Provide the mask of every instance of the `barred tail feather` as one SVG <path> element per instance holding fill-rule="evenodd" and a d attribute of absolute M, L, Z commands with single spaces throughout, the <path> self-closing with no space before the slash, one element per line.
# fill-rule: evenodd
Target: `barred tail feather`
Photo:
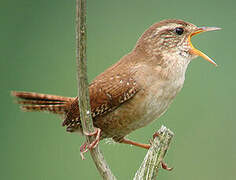
<path fill-rule="evenodd" d="M 68 112 L 71 103 L 74 99 L 75 98 L 59 96 L 54 95 L 44 94 L 29 92 L 21 92 L 13 91 L 12 94 L 12 96 L 14 96 L 18 98 L 17 101 L 18 104 L 21 104 L 21 108 L 25 111 L 44 111 L 53 113 L 58 114 L 64 114 Z"/>

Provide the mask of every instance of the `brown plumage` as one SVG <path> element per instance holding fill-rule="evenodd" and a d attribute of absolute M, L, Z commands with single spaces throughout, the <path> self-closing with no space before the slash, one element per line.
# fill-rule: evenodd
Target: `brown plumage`
<path fill-rule="evenodd" d="M 198 50 L 194 48 L 190 41 L 192 36 L 201 32 L 215 30 L 220 28 L 199 28 L 192 24 L 181 20 L 166 20 L 155 24 L 145 31 L 132 51 L 115 64 L 96 77 L 89 86 L 90 100 L 92 114 L 94 126 L 101 129 L 101 139 L 111 137 L 116 141 L 136 145 L 135 143 L 125 140 L 124 136 L 137 129 L 145 126 L 162 115 L 166 110 L 182 87 L 184 82 L 186 69 L 191 60 L 200 55 L 210 62 L 214 64 L 214 61 Z M 21 104 L 23 109 L 29 111 L 46 111 L 58 114 L 64 114 L 65 118 L 63 122 L 63 126 L 67 126 L 67 131 L 73 132 L 76 131 L 81 131 L 81 127 L 80 116 L 77 98 L 64 97 L 51 95 L 23 92 L 13 92 L 12 95 L 19 98 L 18 103 Z M 146 148 L 149 146 L 137 145 Z"/>

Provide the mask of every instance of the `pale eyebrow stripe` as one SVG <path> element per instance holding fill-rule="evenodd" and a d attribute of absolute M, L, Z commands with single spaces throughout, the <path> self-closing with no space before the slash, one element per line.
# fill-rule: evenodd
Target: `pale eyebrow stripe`
<path fill-rule="evenodd" d="M 154 36 L 158 34 L 158 32 L 159 32 L 165 29 L 172 29 L 173 27 L 173 29 L 177 27 L 183 27 L 183 25 L 174 23 L 170 23 L 170 24 L 167 25 L 169 26 L 163 26 L 155 29 L 155 33 L 152 35 Z"/>

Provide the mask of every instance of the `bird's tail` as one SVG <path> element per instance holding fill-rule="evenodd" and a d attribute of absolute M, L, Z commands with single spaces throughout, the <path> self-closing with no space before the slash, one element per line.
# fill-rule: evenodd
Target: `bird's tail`
<path fill-rule="evenodd" d="M 18 98 L 17 101 L 17 103 L 21 105 L 22 110 L 27 111 L 44 111 L 56 114 L 65 114 L 69 111 L 70 105 L 73 101 L 75 98 L 59 96 L 54 95 L 44 94 L 29 92 L 21 92 L 13 91 L 12 94 L 12 96 L 14 96 Z"/>

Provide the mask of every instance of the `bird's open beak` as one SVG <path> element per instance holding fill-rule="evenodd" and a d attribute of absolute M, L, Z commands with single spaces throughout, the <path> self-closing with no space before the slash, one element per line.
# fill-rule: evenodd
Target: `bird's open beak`
<path fill-rule="evenodd" d="M 191 37 L 202 32 L 212 31 L 219 30 L 222 28 L 214 27 L 200 27 L 198 28 L 194 31 L 194 32 L 190 34 L 188 38 L 189 42 L 189 43 L 191 47 L 190 53 L 203 57 L 203 58 L 211 63 L 216 66 L 218 65 L 212 60 L 212 59 L 202 52 L 194 47 L 191 42 Z"/>

